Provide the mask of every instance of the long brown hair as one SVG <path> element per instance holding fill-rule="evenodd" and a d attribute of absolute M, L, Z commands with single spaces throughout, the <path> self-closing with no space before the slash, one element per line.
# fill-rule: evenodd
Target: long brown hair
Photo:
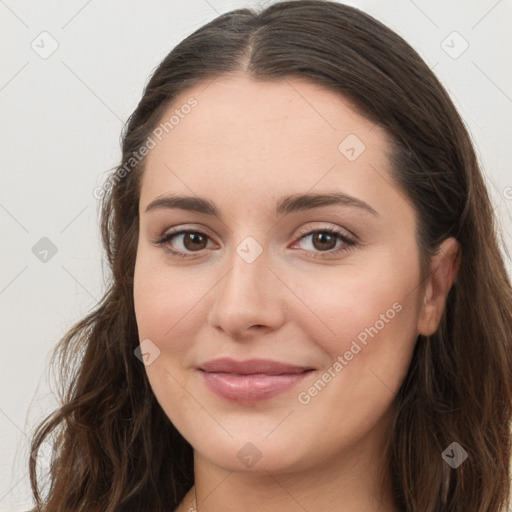
<path fill-rule="evenodd" d="M 458 276 L 449 293 L 440 327 L 430 338 L 418 337 L 409 371 L 396 397 L 397 410 L 388 457 L 396 507 L 401 511 L 499 512 L 509 502 L 512 399 L 512 290 L 500 251 L 494 214 L 469 135 L 449 96 L 426 64 L 400 36 L 360 10 L 327 0 L 281 1 L 261 10 L 240 9 L 221 15 L 192 34 L 171 51 L 154 72 L 123 132 L 122 160 L 106 184 L 101 206 L 102 237 L 112 274 L 105 297 L 94 311 L 74 326 L 61 341 L 53 359 L 63 375 L 62 405 L 38 427 L 31 448 L 36 451 L 44 441 L 52 442 L 55 450 L 46 493 L 39 493 L 35 459 L 30 460 L 31 482 L 38 510 L 52 512 L 161 512 L 174 510 L 193 483 L 193 455 L 191 447 L 163 413 L 149 385 L 143 365 L 133 354 L 139 342 L 133 304 L 133 278 L 138 236 L 138 202 L 144 159 L 134 159 L 174 98 L 191 86 L 231 72 L 242 71 L 260 80 L 284 80 L 288 77 L 304 78 L 327 87 L 349 100 L 361 114 L 386 129 L 393 141 L 392 159 L 394 178 L 416 209 L 418 221 L 417 241 L 425 265 L 443 240 L 453 235 L 460 243 L 462 256 Z M 442 452 L 454 441 L 468 451 L 468 460 L 454 470 L 442 459 Z"/>

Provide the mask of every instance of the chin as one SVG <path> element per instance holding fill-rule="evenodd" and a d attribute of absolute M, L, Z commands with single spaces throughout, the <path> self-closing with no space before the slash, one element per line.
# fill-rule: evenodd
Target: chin
<path fill-rule="evenodd" d="M 252 434 L 246 432 L 244 436 L 221 440 L 209 438 L 207 444 L 203 441 L 193 444 L 196 454 L 202 459 L 206 459 L 209 463 L 231 472 L 244 473 L 285 473 L 308 468 L 315 459 L 306 449 L 303 453 L 296 448 L 305 447 L 300 439 L 295 440 L 288 436 L 288 442 L 284 443 L 282 438 L 273 440 L 256 433 Z"/>

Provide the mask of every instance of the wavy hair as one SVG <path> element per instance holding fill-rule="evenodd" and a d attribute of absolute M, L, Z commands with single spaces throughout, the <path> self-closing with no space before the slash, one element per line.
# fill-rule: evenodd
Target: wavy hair
<path fill-rule="evenodd" d="M 509 503 L 512 400 L 512 292 L 499 244 L 500 234 L 470 136 L 446 91 L 419 55 L 396 33 L 356 8 L 325 0 L 280 1 L 260 10 L 240 9 L 221 15 L 186 38 L 165 57 L 146 84 L 142 98 L 123 129 L 121 161 L 106 184 L 101 204 L 101 234 L 111 273 L 105 295 L 95 310 L 73 326 L 59 343 L 52 359 L 62 376 L 61 405 L 37 427 L 31 447 L 35 453 L 45 441 L 56 449 L 48 475 L 48 488 L 42 494 L 35 459 L 30 459 L 30 476 L 37 512 L 168 512 L 175 509 L 194 482 L 192 448 L 164 414 L 151 389 L 143 366 L 133 354 L 139 343 L 133 300 L 133 280 L 139 227 L 138 206 L 144 159 L 134 159 L 174 98 L 192 85 L 241 71 L 259 80 L 284 80 L 299 77 L 321 85 L 348 99 L 357 111 L 386 130 L 392 140 L 393 176 L 417 213 L 417 240 L 423 270 L 445 238 L 455 236 L 461 247 L 460 269 L 450 292 L 439 328 L 433 335 L 417 339 L 408 372 L 395 399 L 397 406 L 387 458 L 397 510 L 405 512 L 498 512 Z M 455 470 L 445 463 L 440 454 L 455 440 L 469 453 L 469 459 Z"/>

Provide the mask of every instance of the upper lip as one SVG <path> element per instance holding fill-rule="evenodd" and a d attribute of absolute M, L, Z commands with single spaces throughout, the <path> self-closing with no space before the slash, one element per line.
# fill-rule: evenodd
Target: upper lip
<path fill-rule="evenodd" d="M 199 369 L 209 373 L 215 373 L 220 372 L 225 373 L 245 375 L 258 374 L 268 374 L 272 375 L 301 373 L 308 370 L 314 369 L 306 366 L 299 366 L 272 360 L 260 359 L 252 359 L 241 361 L 237 361 L 230 358 L 218 358 L 204 363 L 200 365 Z"/>

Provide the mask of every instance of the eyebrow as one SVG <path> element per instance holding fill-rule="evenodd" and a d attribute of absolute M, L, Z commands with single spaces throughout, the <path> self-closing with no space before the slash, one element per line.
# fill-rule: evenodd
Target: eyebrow
<path fill-rule="evenodd" d="M 376 210 L 362 200 L 340 192 L 333 193 L 319 193 L 297 194 L 283 197 L 278 201 L 275 211 L 276 215 L 285 215 L 294 212 L 304 211 L 327 206 L 336 205 L 355 207 L 370 213 L 375 216 L 381 216 Z M 204 198 L 192 196 L 188 196 L 171 195 L 156 198 L 146 207 L 145 212 L 161 209 L 169 209 L 176 208 L 216 216 L 221 218 L 220 210 L 216 207 L 214 203 Z"/>

